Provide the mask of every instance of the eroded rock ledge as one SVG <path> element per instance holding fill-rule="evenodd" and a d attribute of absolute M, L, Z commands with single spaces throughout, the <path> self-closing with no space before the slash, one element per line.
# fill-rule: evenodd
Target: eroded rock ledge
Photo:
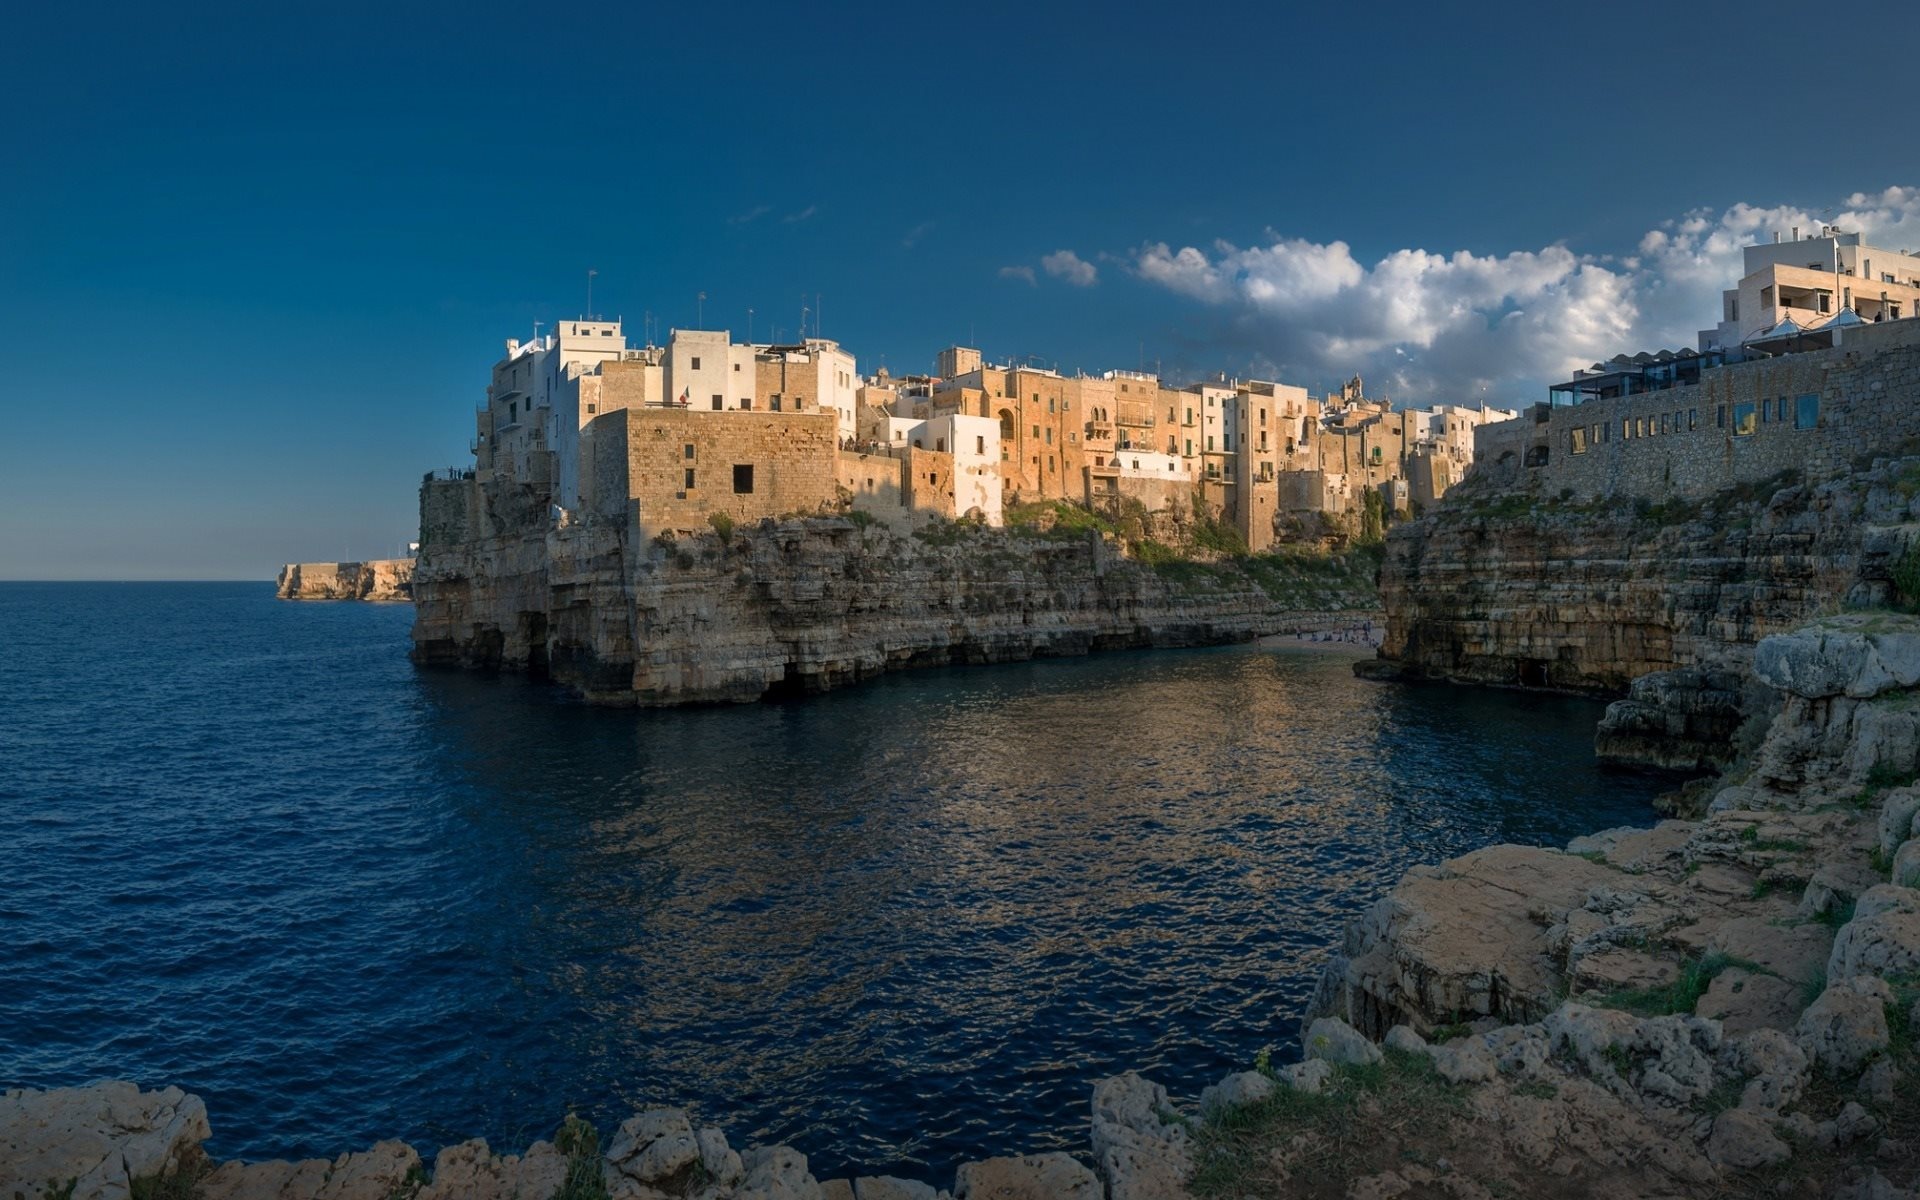
<path fill-rule="evenodd" d="M 1276 633 L 1339 627 L 1375 615 L 1371 572 L 1195 564 L 1159 571 L 1126 557 L 1096 534 L 1024 536 L 958 524 L 907 535 L 841 518 L 795 518 L 690 538 L 635 541 L 626 527 L 569 525 L 533 530 L 510 509 L 514 497 L 491 484 L 479 500 L 510 510 L 484 526 L 503 531 L 464 541 L 426 544 L 415 580 L 414 659 L 420 664 L 520 671 L 551 678 L 596 704 L 649 706 L 757 700 L 771 693 L 825 691 L 896 669 L 934 665 L 998 663 L 1113 649 L 1224 644 Z"/>

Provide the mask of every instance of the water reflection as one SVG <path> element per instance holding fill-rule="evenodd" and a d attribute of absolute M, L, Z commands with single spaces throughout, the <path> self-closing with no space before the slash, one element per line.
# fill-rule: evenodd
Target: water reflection
<path fill-rule="evenodd" d="M 45 1085 L 116 1074 L 184 1084 L 209 1098 L 221 1155 L 312 1155 L 401 1135 L 426 1148 L 475 1135 L 519 1147 L 574 1107 L 604 1122 L 647 1104 L 694 1103 L 735 1137 L 794 1142 L 826 1173 L 854 1166 L 946 1182 L 962 1157 L 1082 1144 L 1090 1081 L 1133 1066 L 1190 1095 L 1268 1043 L 1284 1043 L 1339 925 L 1408 865 L 1499 840 L 1545 841 L 1649 817 L 1647 787 L 1591 768 L 1591 703 L 1361 684 L 1338 653 L 1244 647 L 909 673 L 812 700 L 738 708 L 636 713 L 594 710 L 516 680 L 415 673 L 405 662 L 406 610 L 274 603 L 265 589 L 81 589 L 57 597 L 0 588 L 17 655 L 0 661 L 0 693 L 17 698 L 0 729 L 0 875 L 17 882 L 0 902 L 0 1082 Z M 75 620 L 102 636 L 77 644 L 63 632 Z"/>

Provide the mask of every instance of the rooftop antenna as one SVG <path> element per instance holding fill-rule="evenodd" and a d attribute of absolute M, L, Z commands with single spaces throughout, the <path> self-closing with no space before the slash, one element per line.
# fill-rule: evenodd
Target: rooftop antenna
<path fill-rule="evenodd" d="M 537 320 L 533 321 L 533 341 L 537 343 L 539 339 L 539 329 L 544 322 Z"/>
<path fill-rule="evenodd" d="M 822 297 L 820 293 L 815 293 L 814 318 L 814 331 L 816 339 L 821 336 L 821 325 Z"/>
<path fill-rule="evenodd" d="M 587 271 L 586 312 L 586 319 L 592 319 L 592 302 L 591 302 L 593 278 L 597 275 L 597 269 L 590 269 Z"/>
<path fill-rule="evenodd" d="M 810 310 L 806 303 L 806 293 L 801 295 L 801 306 L 800 321 L 798 327 L 798 340 L 804 341 L 806 336 L 807 320 Z"/>
<path fill-rule="evenodd" d="M 704 304 L 707 294 L 702 290 L 697 293 L 696 327 L 704 329 L 704 321 L 703 316 Z"/>
<path fill-rule="evenodd" d="M 650 310 L 643 310 L 643 334 L 649 347 L 653 346 L 653 316 Z"/>
<path fill-rule="evenodd" d="M 750 346 L 753 342 L 754 308 L 748 307 L 747 312 L 749 320 L 749 337 L 748 342 Z"/>

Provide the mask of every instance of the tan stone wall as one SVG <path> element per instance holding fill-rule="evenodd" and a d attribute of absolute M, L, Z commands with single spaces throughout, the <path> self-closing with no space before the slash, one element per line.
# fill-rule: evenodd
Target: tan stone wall
<path fill-rule="evenodd" d="M 906 461 L 907 495 L 909 506 L 916 514 L 955 517 L 955 464 L 953 454 L 908 447 Z"/>
<path fill-rule="evenodd" d="M 839 451 L 836 456 L 835 476 L 838 487 L 844 489 L 854 510 L 867 513 L 895 528 L 904 530 L 912 526 L 905 488 L 906 460 L 888 455 Z"/>
<path fill-rule="evenodd" d="M 820 407 L 820 380 L 821 364 L 817 355 L 811 357 L 811 361 L 787 361 L 785 355 L 755 357 L 754 405 L 756 409 L 772 411 L 775 398 L 779 398 L 781 412 L 817 412 Z"/>
<path fill-rule="evenodd" d="M 833 413 L 705 412 L 670 408 L 615 412 L 595 419 L 592 479 L 596 511 L 605 517 L 634 513 L 644 537 L 670 530 L 696 532 L 710 528 L 709 515 L 722 512 L 738 522 L 836 507 L 837 432 Z M 751 477 L 736 477 L 735 467 L 750 468 Z"/>

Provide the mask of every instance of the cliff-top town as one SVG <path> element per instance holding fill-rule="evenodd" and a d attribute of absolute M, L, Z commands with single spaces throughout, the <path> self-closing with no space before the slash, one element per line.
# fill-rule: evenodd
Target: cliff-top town
<path fill-rule="evenodd" d="M 1063 500 L 1108 513 L 1135 502 L 1147 513 L 1189 508 L 1231 525 L 1255 554 L 1282 540 L 1312 540 L 1353 525 L 1371 494 L 1384 514 L 1402 517 L 1429 507 L 1465 476 L 1479 453 L 1539 467 L 1639 439 L 1725 430 L 1740 438 L 1818 426 L 1818 395 L 1796 385 L 1791 405 L 1754 402 L 1670 411 L 1635 397 L 1729 377 L 1720 368 L 1844 343 L 1864 329 L 1920 313 L 1920 258 L 1863 244 L 1858 234 L 1827 228 L 1746 248 L 1744 276 L 1725 293 L 1723 321 L 1700 334 L 1697 348 L 1618 356 L 1551 388 L 1551 419 L 1481 404 L 1404 407 L 1366 395 L 1359 376 L 1322 399 L 1288 383 L 1222 378 L 1176 386 L 1147 371 L 1110 370 L 1094 376 L 1017 363 L 994 365 L 966 346 L 942 350 L 930 375 L 860 374 L 855 355 L 833 340 L 814 336 L 788 344 L 736 343 L 726 331 L 671 330 L 664 346 L 629 347 L 620 320 L 565 319 L 532 340 L 509 340 L 475 417 L 473 478 L 547 485 L 564 519 L 636 515 L 648 534 L 704 532 L 715 513 L 738 522 L 808 512 L 854 511 L 905 529 L 930 520 L 974 519 L 998 527 L 1008 505 Z M 1593 491 L 1599 476 L 1555 465 L 1576 486 Z M 1782 444 L 1775 457 L 1786 463 L 1798 450 Z"/>

